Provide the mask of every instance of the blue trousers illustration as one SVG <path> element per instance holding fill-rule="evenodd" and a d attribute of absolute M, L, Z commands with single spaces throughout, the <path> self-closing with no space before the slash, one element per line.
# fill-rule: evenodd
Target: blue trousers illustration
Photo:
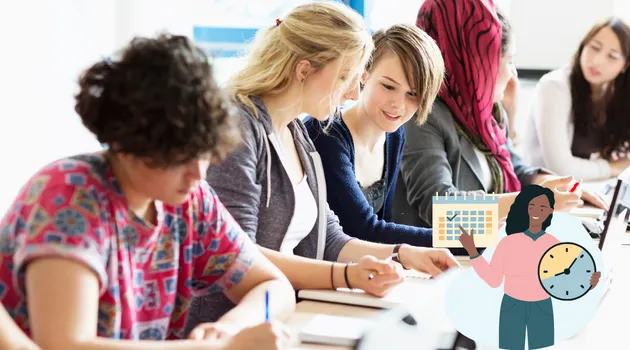
<path fill-rule="evenodd" d="M 505 294 L 502 301 L 501 306 L 499 326 L 499 346 L 501 349 L 516 350 L 525 350 L 525 334 L 527 329 L 528 349 L 538 349 L 554 345 L 554 320 L 552 302 L 551 298 L 535 302 L 523 301 L 513 298 Z"/>

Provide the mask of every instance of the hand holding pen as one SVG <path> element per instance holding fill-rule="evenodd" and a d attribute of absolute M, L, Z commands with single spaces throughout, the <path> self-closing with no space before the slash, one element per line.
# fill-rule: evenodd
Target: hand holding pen
<path fill-rule="evenodd" d="M 220 349 L 233 350 L 244 350 L 248 349 L 275 350 L 285 348 L 289 343 L 291 338 L 291 334 L 288 327 L 276 321 L 272 321 L 270 316 L 270 293 L 267 289 L 265 293 L 264 307 L 265 311 L 265 322 L 249 327 L 241 329 L 238 327 L 223 322 L 205 323 L 199 325 L 189 334 L 189 339 L 201 341 L 210 341 L 216 344 L 224 344 Z"/>
<path fill-rule="evenodd" d="M 607 211 L 609 208 L 608 204 L 608 200 L 602 194 L 597 191 L 590 191 L 586 189 L 582 190 L 581 198 L 585 201 L 599 208 Z M 580 180 L 575 183 L 569 192 L 574 193 L 579 186 L 583 182 Z"/>
<path fill-rule="evenodd" d="M 364 256 L 356 263 L 347 264 L 344 268 L 344 283 L 335 285 L 334 287 L 349 287 L 353 289 L 360 289 L 370 294 L 381 297 L 386 295 L 390 289 L 404 281 L 402 267 L 397 263 L 393 262 L 390 258 L 383 260 L 379 260 L 372 256 Z"/>
<path fill-rule="evenodd" d="M 583 180 L 579 180 L 579 181 L 575 183 L 572 187 L 569 192 L 573 193 L 578 187 L 582 181 Z"/>
<path fill-rule="evenodd" d="M 581 207 L 584 203 L 582 199 L 582 192 L 578 187 L 579 183 L 575 183 L 572 176 L 558 177 L 551 177 L 541 182 L 540 185 L 553 191 L 554 192 L 555 206 L 555 211 L 560 211 L 567 212 L 577 207 Z"/>

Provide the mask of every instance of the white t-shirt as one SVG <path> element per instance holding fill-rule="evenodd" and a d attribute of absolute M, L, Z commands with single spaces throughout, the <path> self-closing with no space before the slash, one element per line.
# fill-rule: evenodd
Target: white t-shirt
<path fill-rule="evenodd" d="M 607 160 L 601 159 L 586 159 L 574 156 L 571 151 L 574 132 L 574 125 L 571 119 L 572 101 L 569 79 L 570 67 L 567 66 L 544 75 L 537 84 L 526 121 L 523 125 L 521 151 L 523 158 L 527 164 L 546 168 L 562 176 L 572 175 L 577 178 L 587 180 L 610 178 L 610 171 Z"/>
<path fill-rule="evenodd" d="M 318 217 L 318 211 L 317 204 L 308 183 L 306 173 L 300 182 L 293 185 L 294 197 L 295 199 L 294 212 L 285 236 L 280 248 L 280 252 L 292 255 L 295 248 L 310 232 L 313 228 Z M 272 143 L 277 144 L 276 149 L 283 167 L 286 169 L 284 155 L 280 146 L 280 141 L 274 133 L 271 137 Z"/>
<path fill-rule="evenodd" d="M 286 234 L 280 248 L 280 252 L 292 255 L 295 248 L 311 231 L 317 219 L 318 212 L 316 203 L 313 195 L 307 181 L 307 177 L 305 174 L 303 178 L 299 183 L 294 186 L 295 202 L 294 213 Z"/>
<path fill-rule="evenodd" d="M 489 190 L 493 188 L 493 181 L 492 176 L 487 157 L 479 150 L 473 146 L 473 148 L 480 164 L 482 177 L 481 180 L 485 188 Z"/>

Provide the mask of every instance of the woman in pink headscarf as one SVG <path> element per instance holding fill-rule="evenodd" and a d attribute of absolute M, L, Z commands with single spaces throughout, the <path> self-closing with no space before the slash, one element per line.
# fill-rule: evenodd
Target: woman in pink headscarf
<path fill-rule="evenodd" d="M 426 0 L 420 9 L 416 24 L 436 41 L 442 53 L 446 69 L 446 79 L 426 123 L 421 126 L 409 121 L 405 126 L 407 141 L 401 162 L 401 179 L 398 184 L 394 201 L 394 222 L 426 227 L 432 225 L 432 197 L 437 193 L 461 193 L 474 191 L 493 192 L 499 194 L 499 215 L 504 218 L 522 186 L 536 184 L 552 189 L 556 199 L 556 210 L 566 211 L 583 204 L 583 198 L 603 208 L 607 206 L 599 196 L 579 189 L 573 192 L 568 191 L 575 183 L 572 177 L 558 177 L 543 169 L 528 166 L 513 152 L 511 141 L 508 137 L 507 113 L 501 104 L 507 84 L 516 78 L 512 60 L 514 47 L 509 24 L 504 15 L 497 11 L 492 0 Z"/>

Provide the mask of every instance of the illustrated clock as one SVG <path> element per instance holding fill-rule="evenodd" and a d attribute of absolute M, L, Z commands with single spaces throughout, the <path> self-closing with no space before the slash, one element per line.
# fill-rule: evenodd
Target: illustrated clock
<path fill-rule="evenodd" d="M 538 271 L 539 281 L 546 292 L 551 296 L 557 299 L 565 301 L 577 300 L 587 294 L 591 287 L 590 282 L 592 275 L 596 270 L 595 262 L 592 256 L 585 248 L 578 244 L 569 242 L 559 243 L 549 248 L 544 254 L 539 262 Z"/>

